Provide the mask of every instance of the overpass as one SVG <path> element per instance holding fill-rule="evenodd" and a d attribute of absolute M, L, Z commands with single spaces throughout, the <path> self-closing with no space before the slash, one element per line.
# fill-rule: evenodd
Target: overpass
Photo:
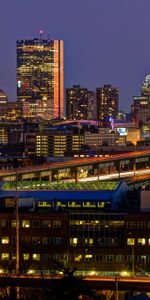
<path fill-rule="evenodd" d="M 127 185 L 131 188 L 137 188 L 145 186 L 150 185 L 150 174 L 142 174 L 144 175 L 135 176 L 131 178 L 129 178 L 125 180 Z"/>
<path fill-rule="evenodd" d="M 0 170 L 0 180 L 14 181 L 17 177 L 18 180 L 46 180 L 51 181 L 67 179 L 73 179 L 77 181 L 81 178 L 87 178 L 93 176 L 97 176 L 97 180 L 101 174 L 110 174 L 111 172 L 115 172 L 119 174 L 123 171 L 131 170 L 135 171 L 142 168 L 150 168 L 150 150 L 146 150 L 142 151 L 138 151 L 109 156 L 110 157 L 96 157 L 82 158 L 65 162 L 49 163 L 43 164 L 41 165 L 31 166 L 9 170 Z"/>
<path fill-rule="evenodd" d="M 117 277 L 119 276 L 109 277 L 90 276 L 83 278 L 83 282 L 92 289 L 101 290 L 106 290 L 104 289 L 110 290 L 131 291 L 129 290 L 136 291 L 141 291 L 139 292 L 145 291 L 150 292 L 150 278 L 148 277 Z M 0 277 L 0 287 L 20 287 L 31 288 L 29 287 L 36 288 L 44 288 L 44 289 L 53 287 L 55 283 L 59 285 L 60 281 L 63 279 L 63 275 L 44 276 L 40 276 L 22 275 L 12 275 L 8 276 L 2 275 Z"/>

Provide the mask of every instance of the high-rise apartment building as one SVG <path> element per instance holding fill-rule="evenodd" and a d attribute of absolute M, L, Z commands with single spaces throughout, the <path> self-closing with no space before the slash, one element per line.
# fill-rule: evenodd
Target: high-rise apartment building
<path fill-rule="evenodd" d="M 112 85 L 105 85 L 102 87 L 100 87 L 96 89 L 97 108 L 97 119 L 104 119 L 111 116 L 115 118 L 117 116 L 118 112 L 119 93 L 119 89 L 115 87 L 112 87 Z"/>
<path fill-rule="evenodd" d="M 92 119 L 94 115 L 95 109 L 94 101 L 95 101 L 94 93 L 90 91 L 87 90 L 89 89 L 79 86 L 81 85 L 73 85 L 73 87 L 69 88 L 66 89 L 66 115 L 68 120 L 73 120 Z"/>
<path fill-rule="evenodd" d="M 58 118 L 60 119 L 64 117 L 64 63 L 63 44 L 63 40 L 54 40 L 38 38 L 31 40 L 18 40 L 17 43 L 17 101 L 22 103 L 26 102 L 33 105 L 35 108 L 35 117 L 38 116 L 39 102 L 40 104 L 40 118 L 43 114 L 43 118 L 50 119 L 54 119 Z M 29 115 L 29 112 L 25 112 L 25 114 Z M 30 105 L 28 105 L 29 109 L 30 111 Z"/>

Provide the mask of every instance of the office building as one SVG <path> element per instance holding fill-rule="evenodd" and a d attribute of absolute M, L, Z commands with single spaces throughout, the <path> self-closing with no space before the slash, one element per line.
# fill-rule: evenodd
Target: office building
<path fill-rule="evenodd" d="M 64 117 L 64 63 L 63 44 L 63 40 L 53 40 L 47 39 L 38 38 L 31 40 L 18 40 L 17 43 L 17 101 L 23 103 L 28 103 L 24 105 L 23 116 L 26 117 L 41 117 L 41 115 L 43 119 L 60 119 Z M 31 114 L 29 110 L 33 110 Z"/>
<path fill-rule="evenodd" d="M 18 191 L 19 203 L 19 226 L 20 234 L 19 239 L 20 253 L 19 257 L 20 261 L 20 265 L 23 273 L 35 274 L 38 272 L 46 274 L 51 274 L 54 270 L 54 261 L 60 261 L 64 264 L 72 268 L 76 267 L 78 274 L 85 276 L 91 274 L 100 276 L 117 274 L 121 275 L 132 276 L 137 274 L 144 275 L 148 274 L 150 270 L 150 254 L 149 250 L 150 244 L 149 232 L 150 224 L 149 218 L 150 214 L 150 207 L 148 202 L 150 191 L 129 191 L 126 185 L 123 181 L 119 182 L 88 182 L 72 183 L 60 182 L 58 183 L 26 181 L 26 182 L 18 182 L 19 192 Z M 12 189 L 15 183 L 6 183 L 7 189 L 0 194 L 1 201 L 0 226 L 1 233 L 0 240 L 1 245 L 0 252 L 0 260 L 1 272 L 6 271 L 10 260 L 15 267 L 16 255 L 16 220 L 14 212 L 15 208 L 15 193 Z"/>
<path fill-rule="evenodd" d="M 117 114 L 118 116 L 118 111 L 119 93 L 119 89 L 115 87 L 112 87 L 112 85 L 105 85 L 102 87 L 100 87 L 96 89 L 97 108 L 97 119 L 106 119 L 110 117 L 116 118 Z"/>

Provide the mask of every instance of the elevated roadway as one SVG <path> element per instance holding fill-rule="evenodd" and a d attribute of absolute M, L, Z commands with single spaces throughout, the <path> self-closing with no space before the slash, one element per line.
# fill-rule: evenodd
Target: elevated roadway
<path fill-rule="evenodd" d="M 109 175 L 113 170 L 119 173 L 124 171 L 131 170 L 135 171 L 137 169 L 150 167 L 150 150 L 146 150 L 142 151 L 138 151 L 109 156 L 110 157 L 99 157 L 81 158 L 76 160 L 72 160 L 65 162 L 50 163 L 39 165 L 20 168 L 9 170 L 0 170 L 0 180 L 14 180 L 18 177 L 19 180 L 28 180 L 32 179 L 37 180 L 41 180 L 45 178 L 50 181 L 56 180 L 60 180 L 65 178 L 70 179 L 68 178 L 74 179 L 73 178 L 77 181 L 82 177 L 98 176 L 98 180 L 100 175 L 105 172 Z"/>
<path fill-rule="evenodd" d="M 116 277 L 118 276 L 110 277 L 89 276 L 82 279 L 91 289 L 96 289 L 100 290 L 103 289 L 111 290 L 115 290 L 126 291 L 132 290 L 135 291 L 141 291 L 139 292 L 145 291 L 149 292 L 150 290 L 150 277 L 132 277 L 134 278 L 126 277 Z M 58 284 L 62 280 L 63 276 L 47 276 L 43 277 L 41 276 L 17 275 L 5 276 L 1 275 L 0 278 L 0 287 L 23 287 L 30 288 L 28 287 L 37 288 L 51 288 L 54 284 Z"/>

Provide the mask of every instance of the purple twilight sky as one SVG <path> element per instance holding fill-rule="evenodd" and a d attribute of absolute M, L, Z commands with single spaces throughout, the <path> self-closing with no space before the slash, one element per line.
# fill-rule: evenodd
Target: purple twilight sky
<path fill-rule="evenodd" d="M 48 32 L 52 39 L 63 39 L 65 43 L 65 87 L 69 87 L 73 84 L 80 84 L 92 90 L 99 86 L 110 83 L 120 88 L 120 109 L 124 109 L 126 112 L 130 110 L 132 95 L 139 95 L 141 84 L 146 74 L 150 73 L 150 0 L 47 0 L 1 0 L 0 15 L 0 88 L 4 89 L 12 101 L 16 100 L 16 40 L 38 37 L 38 33 L 40 29 L 44 30 L 46 39 Z"/>

